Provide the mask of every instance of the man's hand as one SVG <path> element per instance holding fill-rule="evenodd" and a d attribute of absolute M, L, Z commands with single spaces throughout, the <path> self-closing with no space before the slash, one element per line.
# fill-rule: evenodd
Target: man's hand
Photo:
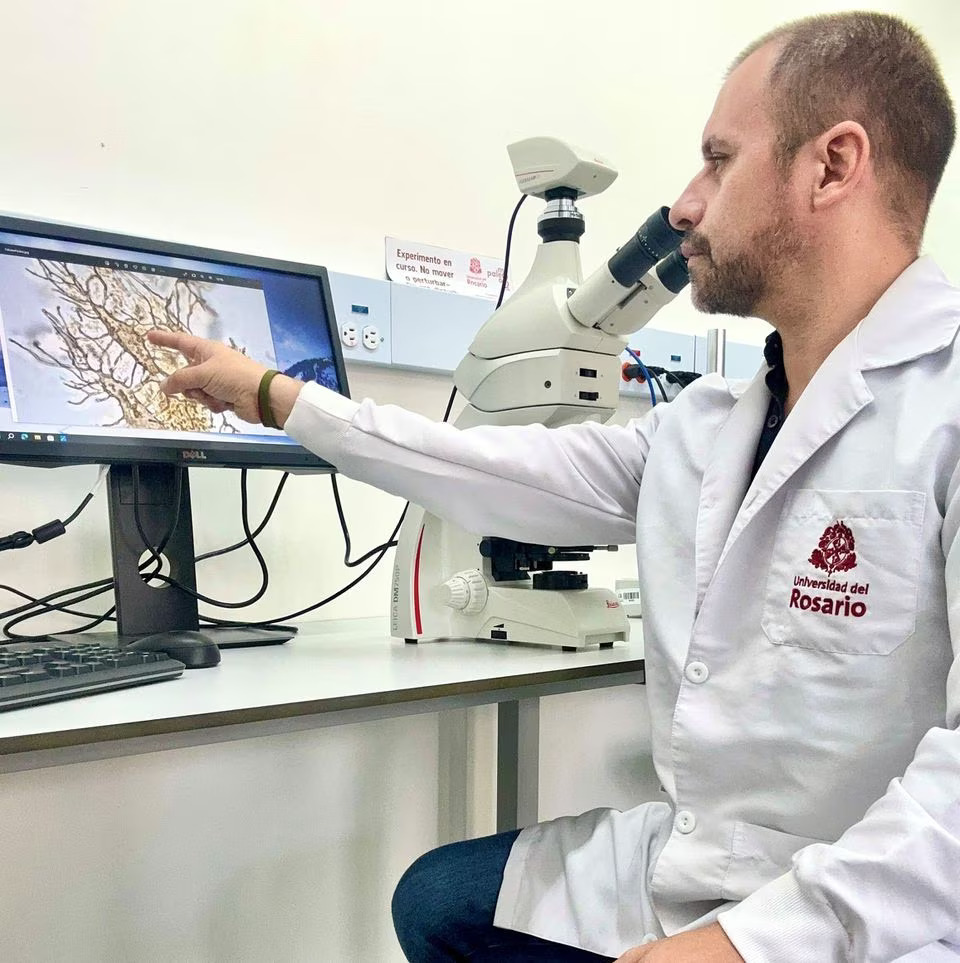
<path fill-rule="evenodd" d="M 707 963 L 743 963 L 743 959 L 728 938 L 719 923 L 714 923 L 705 927 L 685 932 L 669 938 L 630 949 L 619 958 L 616 963 Z"/>
<path fill-rule="evenodd" d="M 260 381 L 267 367 L 220 342 L 203 339 L 184 332 L 174 332 L 157 329 L 146 334 L 152 344 L 179 351 L 189 363 L 168 377 L 160 387 L 166 395 L 182 394 L 215 412 L 233 410 L 243 421 L 259 423 L 258 392 Z M 282 426 L 292 408 L 302 386 L 297 380 L 280 376 L 274 378 L 270 386 L 270 406 L 276 422 Z"/>

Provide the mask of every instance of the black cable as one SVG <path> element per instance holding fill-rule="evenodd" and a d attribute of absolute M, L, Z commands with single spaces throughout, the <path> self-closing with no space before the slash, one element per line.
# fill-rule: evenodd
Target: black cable
<path fill-rule="evenodd" d="M 30 636 L 6 631 L 17 624 L 55 612 L 93 620 L 83 626 L 67 631 L 80 632 L 94 627 L 105 621 L 115 621 L 116 606 L 101 614 L 79 611 L 68 607 L 103 594 L 113 589 L 114 579 L 106 578 L 97 581 L 60 590 L 43 597 L 34 597 L 8 585 L 0 585 L 0 589 L 25 599 L 29 603 L 0 612 L 0 619 L 18 615 L 4 626 L 2 632 L 14 641 L 33 640 L 46 637 L 47 633 Z M 144 571 L 151 565 L 157 563 L 159 554 L 167 544 L 179 521 L 180 486 L 178 480 L 177 503 L 178 508 L 174 523 L 156 548 L 149 543 L 139 515 L 139 476 L 135 474 L 134 480 L 135 500 L 134 513 L 140 535 L 151 556 L 139 565 L 140 572 L 149 580 L 157 575 L 159 568 L 150 573 Z M 254 539 L 262 532 L 272 517 L 290 473 L 284 472 L 261 523 L 251 532 Z M 226 554 L 250 544 L 245 538 L 233 545 L 198 556 L 196 562 Z M 90 492 L 70 517 L 64 523 L 64 527 L 74 520 L 91 500 L 95 492 Z M 55 599 L 84 592 L 88 589 L 97 589 L 59 604 L 51 604 Z M 241 473 L 241 484 L 246 481 Z"/>
<path fill-rule="evenodd" d="M 5 633 L 7 628 L 26 620 L 57 612 L 96 620 L 89 624 L 69 631 L 83 631 L 107 620 L 114 621 L 115 605 L 101 615 L 71 610 L 65 606 L 105 593 L 113 587 L 113 579 L 107 578 L 96 582 L 61 590 L 43 598 L 35 598 L 6 585 L 0 587 L 28 600 L 30 604 L 20 606 L 0 614 L 0 618 L 25 613 L 4 627 Z M 247 507 L 246 469 L 241 472 L 241 494 L 246 537 L 233 545 L 198 556 L 196 561 L 217 557 L 251 544 L 271 520 L 290 473 L 284 472 L 263 518 L 257 528 L 250 532 Z M 137 499 L 139 488 L 135 481 L 135 520 L 139 521 L 138 532 L 151 556 L 138 566 L 146 578 L 156 578 L 177 585 L 176 581 L 165 576 L 145 572 L 149 565 L 156 562 L 158 554 L 169 540 L 176 527 L 179 517 L 158 546 L 151 545 L 138 515 Z M 262 586 L 261 593 L 249 602 L 235 603 L 221 603 L 207 598 L 178 585 L 183 590 L 219 607 L 242 607 L 257 600 L 266 589 L 266 585 Z M 49 604 L 53 599 L 83 590 L 95 587 L 99 590 L 69 601 L 63 605 Z M 382 546 L 378 546 L 353 564 L 359 564 L 378 551 L 396 545 L 394 540 Z M 249 623 L 230 622 L 201 616 L 206 623 L 218 625 L 244 625 Z M 254 543 L 254 549 L 260 561 L 264 580 L 268 580 L 263 557 Z M 27 636 L 11 632 L 10 637 L 15 640 L 38 639 L 46 636 Z M 41 611 L 30 611 L 39 607 Z M 259 624 L 276 624 L 272 622 Z"/>
<path fill-rule="evenodd" d="M 502 277 L 500 290 L 495 310 L 500 308 L 504 299 L 507 282 L 509 264 L 512 242 L 512 236 L 516 219 L 520 209 L 528 195 L 523 193 L 516 205 L 509 221 L 505 249 L 503 277 Z"/>
<path fill-rule="evenodd" d="M 268 622 L 252 623 L 247 624 L 266 626 L 296 618 L 322 607 L 352 588 L 368 575 L 381 560 L 389 548 L 397 546 L 396 538 L 410 504 L 407 502 L 393 531 L 386 542 L 372 549 L 356 560 L 350 561 L 349 557 L 351 545 L 335 474 L 331 474 L 331 479 L 338 515 L 345 544 L 344 564 L 348 567 L 355 567 L 374 555 L 377 556 L 374 561 L 363 573 L 350 583 L 320 602 L 299 611 Z M 504 300 L 507 283 L 513 232 L 517 216 L 528 195 L 522 194 L 511 215 L 508 226 L 505 249 L 503 274 L 495 310 L 500 308 Z M 451 390 L 442 420 L 444 424 L 449 418 L 457 392 L 455 384 Z M 230 624 L 222 621 L 214 624 Z"/>
<path fill-rule="evenodd" d="M 30 636 L 8 632 L 14 625 L 55 612 L 94 620 L 82 627 L 68 630 L 72 632 L 79 632 L 96 626 L 105 621 L 117 621 L 113 615 L 116 610 L 115 604 L 105 613 L 97 614 L 75 610 L 67 607 L 103 594 L 113 588 L 114 578 L 105 578 L 97 581 L 61 590 L 41 598 L 32 596 L 10 586 L 0 585 L 0 589 L 25 599 L 30 603 L 0 612 L 0 618 L 19 616 L 3 626 L 3 633 L 14 640 L 28 640 L 42 638 L 46 635 Z M 170 539 L 179 517 L 156 549 L 148 545 L 152 555 L 138 566 L 140 571 L 147 578 L 154 578 L 159 568 L 150 573 L 144 571 L 157 560 L 157 554 Z M 254 538 L 261 532 L 270 519 L 288 474 L 284 473 L 267 513 L 260 525 L 254 532 Z M 198 561 L 234 550 L 247 544 L 246 539 L 235 545 L 198 557 Z M 69 600 L 62 604 L 51 604 L 52 600 L 84 591 L 89 588 L 98 590 Z M 147 541 L 138 510 L 139 506 L 136 502 L 134 512 L 141 538 Z M 72 521 L 93 495 L 90 493 L 68 522 Z M 139 495 L 139 480 L 136 476 L 134 483 L 135 490 Z"/>
<path fill-rule="evenodd" d="M 95 582 L 60 590 L 42 598 L 33 597 L 11 586 L 0 585 L 0 589 L 27 600 L 29 604 L 19 606 L 0 613 L 0 618 L 19 616 L 3 626 L 3 634 L 15 641 L 35 640 L 46 637 L 47 633 L 39 635 L 25 635 L 7 631 L 15 625 L 54 612 L 93 620 L 83 626 L 66 630 L 72 633 L 88 630 L 106 621 L 116 621 L 113 614 L 116 610 L 115 604 L 105 613 L 97 614 L 75 610 L 67 607 L 103 594 L 113 588 L 114 580 L 109 577 Z M 261 524 L 253 532 L 253 538 L 257 537 L 270 521 L 289 474 L 284 472 Z M 244 546 L 249 543 L 245 539 L 233 545 L 197 557 L 197 561 L 225 554 Z M 77 598 L 70 599 L 63 604 L 51 604 L 52 599 L 84 591 L 88 588 L 97 589 Z M 146 574 L 145 569 L 156 560 L 153 554 L 138 566 L 142 575 L 148 578 L 156 577 L 156 571 Z M 174 525 L 157 548 L 158 552 L 162 550 L 176 526 Z M 146 535 L 139 524 L 141 538 Z M 135 505 L 135 519 L 138 514 Z"/>
<path fill-rule="evenodd" d="M 245 538 L 244 542 L 249 545 L 256 558 L 260 568 L 262 581 L 259 590 L 248 599 L 237 602 L 228 602 L 214 599 L 185 586 L 172 577 L 152 572 L 150 577 L 174 586 L 197 600 L 218 608 L 235 609 L 245 608 L 255 603 L 266 593 L 269 583 L 269 574 L 265 559 L 255 541 L 255 537 L 250 527 L 248 506 L 247 481 L 248 468 L 241 469 L 241 517 Z M 138 521 L 137 528 L 148 550 L 153 551 L 152 547 L 147 543 L 145 535 Z M 135 492 L 134 496 L 135 514 L 137 497 Z"/>
<path fill-rule="evenodd" d="M 28 604 L 22 605 L 0 612 L 0 619 L 13 615 L 18 617 L 5 624 L 2 630 L 4 635 L 17 640 L 33 640 L 45 638 L 49 633 L 30 636 L 10 632 L 9 629 L 16 624 L 56 612 L 94 620 L 83 626 L 62 631 L 73 633 L 84 631 L 100 624 L 105 621 L 115 621 L 116 604 L 104 613 L 98 614 L 73 610 L 67 607 L 104 594 L 114 588 L 114 578 L 108 577 L 87 583 L 62 589 L 43 597 L 35 597 L 11 586 L 0 585 L 0 589 L 28 600 Z M 153 559 L 147 559 L 138 566 L 141 575 L 150 578 L 155 576 L 144 572 Z M 73 596 L 77 593 L 84 593 L 68 599 L 63 604 L 54 604 L 52 600 L 66 596 Z"/>
<path fill-rule="evenodd" d="M 448 421 L 457 393 L 456 385 L 454 384 L 451 390 L 442 420 L 442 424 Z"/>
<path fill-rule="evenodd" d="M 45 639 L 52 633 L 42 633 L 38 635 L 26 635 L 11 631 L 12 626 L 49 613 L 45 611 L 26 614 L 10 621 L 4 627 L 4 634 L 13 641 L 36 641 Z M 91 621 L 80 626 L 62 630 L 57 630 L 57 634 L 77 634 L 97 627 L 107 621 L 116 621 L 113 613 L 117 610 L 115 605 L 99 616 L 91 616 Z"/>
<path fill-rule="evenodd" d="M 379 563 L 389 550 L 390 543 L 394 542 L 402 525 L 409 503 L 404 508 L 387 542 L 380 546 L 379 553 L 372 563 L 356 578 L 319 602 L 289 614 L 269 620 L 239 623 L 222 620 L 207 619 L 212 625 L 229 626 L 243 625 L 257 627 L 271 627 L 281 623 L 287 622 L 314 611 L 329 603 L 344 594 L 362 581 Z"/>
<path fill-rule="evenodd" d="M 657 374 L 651 371 L 650 374 L 660 391 L 663 401 L 667 403 L 668 399 L 664 387 Z M 650 369 L 648 367 L 648 372 Z"/>
<path fill-rule="evenodd" d="M 86 495 L 72 514 L 66 519 L 62 523 L 65 528 L 71 524 L 81 513 L 93 498 L 95 492 L 91 491 Z"/>
<path fill-rule="evenodd" d="M 290 476 L 290 472 L 283 472 L 279 483 L 266 512 L 259 526 L 253 532 L 253 538 L 258 537 L 266 527 L 273 515 L 284 487 Z M 197 556 L 195 561 L 199 562 L 230 553 L 244 547 L 249 543 L 244 539 L 233 545 Z"/>
<path fill-rule="evenodd" d="M 668 383 L 674 384 L 678 385 L 681 390 L 689 385 L 694 381 L 703 376 L 700 373 L 675 370 L 665 372 L 665 376 Z"/>
<path fill-rule="evenodd" d="M 174 501 L 175 509 L 173 519 L 168 529 L 159 543 L 155 548 L 143 528 L 140 512 L 140 491 L 139 464 L 133 464 L 132 470 L 133 504 L 135 524 L 145 549 L 150 553 L 150 557 L 144 565 L 155 564 L 157 568 L 152 572 L 147 573 L 148 579 L 158 576 L 163 564 L 163 560 L 160 554 L 173 536 L 179 523 L 181 505 L 183 473 L 186 469 L 181 468 L 175 471 L 175 490 Z"/>
<path fill-rule="evenodd" d="M 10 631 L 13 626 L 53 612 L 59 612 L 94 620 L 77 629 L 67 630 L 72 632 L 86 630 L 111 619 L 116 605 L 101 615 L 83 612 L 74 612 L 67 607 L 74 605 L 103 594 L 112 588 L 113 579 L 107 578 L 57 591 L 41 598 L 33 599 L 25 593 L 7 586 L 1 587 L 13 593 L 32 600 L 29 604 L 20 606 L 2 613 L 0 617 L 18 616 L 3 625 L 3 633 L 6 637 L 14 640 L 27 641 L 46 637 L 49 633 L 38 635 L 24 635 Z M 52 600 L 72 595 L 84 593 L 68 599 L 62 604 L 52 604 Z M 39 607 L 40 611 L 32 611 Z"/>
<path fill-rule="evenodd" d="M 346 567 L 351 568 L 358 566 L 381 550 L 397 546 L 396 541 L 390 540 L 373 548 L 356 560 L 350 560 L 351 542 L 340 496 L 336 473 L 331 473 L 330 477 L 336 509 L 345 547 L 343 563 Z"/>
<path fill-rule="evenodd" d="M 27 600 L 28 604 L 16 606 L 0 613 L 0 619 L 21 614 L 39 606 L 43 606 L 46 612 L 58 611 L 86 618 L 96 617 L 93 613 L 81 612 L 71 612 L 64 607 L 72 605 L 108 591 L 112 585 L 112 579 L 104 579 L 94 582 L 59 590 L 52 594 L 41 598 L 35 597 L 11 586 L 0 585 L 0 590 L 8 592 Z M 61 604 L 50 604 L 52 599 L 78 592 L 82 592 L 89 588 L 97 590 L 82 598 L 68 600 Z"/>
<path fill-rule="evenodd" d="M 35 543 L 41 544 L 65 533 L 67 527 L 77 518 L 92 499 L 99 485 L 99 481 L 92 491 L 87 493 L 73 513 L 64 521 L 55 519 L 34 529 L 30 532 L 20 531 L 0 537 L 0 551 L 25 548 Z"/>
<path fill-rule="evenodd" d="M 509 221 L 505 249 L 503 273 L 498 299 L 495 306 L 495 310 L 499 309 L 502 305 L 506 290 L 513 232 L 516 219 L 520 209 L 528 195 L 522 194 L 513 211 Z M 457 392 L 456 384 L 451 391 L 443 417 L 441 422 L 446 423 L 450 415 Z"/>
<path fill-rule="evenodd" d="M 670 372 L 661 367 L 653 365 L 645 365 L 646 374 L 651 377 L 653 381 L 658 387 L 663 401 L 668 402 L 669 400 L 666 394 L 663 384 L 660 380 L 659 375 L 664 375 L 670 382 Z"/>
<path fill-rule="evenodd" d="M 36 597 L 10 586 L 0 584 L 0 589 L 27 600 L 27 604 L 16 606 L 0 613 L 0 618 L 16 617 L 4 624 L 2 631 L 6 637 L 16 640 L 33 640 L 47 637 L 48 632 L 40 635 L 25 635 L 11 631 L 13 626 L 54 612 L 93 620 L 73 631 L 83 631 L 96 626 L 107 620 L 116 621 L 111 617 L 116 607 L 111 607 L 106 613 L 98 614 L 76 610 L 69 607 L 111 591 L 113 578 L 105 578 L 59 590 L 42 597 Z M 39 543 L 63 532 L 81 513 L 91 501 L 105 476 L 103 468 L 97 483 L 68 518 L 62 522 L 58 520 L 33 531 Z M 42 530 L 50 531 L 57 528 L 45 538 L 40 536 Z M 54 599 L 66 599 L 60 603 L 54 603 Z"/>

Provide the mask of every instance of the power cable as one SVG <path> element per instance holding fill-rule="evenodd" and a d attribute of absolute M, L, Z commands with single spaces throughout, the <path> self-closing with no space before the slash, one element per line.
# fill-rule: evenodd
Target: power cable
<path fill-rule="evenodd" d="M 498 297 L 494 310 L 500 309 L 504 299 L 507 283 L 513 232 L 516 219 L 520 209 L 528 195 L 522 194 L 513 211 L 509 221 L 505 248 L 503 274 Z M 451 391 L 443 417 L 441 422 L 446 423 L 450 415 L 457 392 L 456 384 Z"/>
<path fill-rule="evenodd" d="M 41 544 L 64 534 L 68 526 L 77 518 L 90 502 L 102 484 L 106 476 L 107 466 L 101 466 L 95 485 L 86 495 L 71 515 L 65 520 L 55 519 L 28 532 L 20 531 L 0 537 L 0 551 L 26 548 L 34 543 Z"/>

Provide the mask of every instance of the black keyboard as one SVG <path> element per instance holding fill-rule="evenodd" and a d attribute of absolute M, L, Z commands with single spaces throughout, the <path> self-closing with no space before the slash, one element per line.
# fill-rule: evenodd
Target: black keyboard
<path fill-rule="evenodd" d="M 78 642 L 67 644 L 52 642 L 18 643 L 0 646 L 0 711 L 30 706 L 125 687 L 179 677 L 185 669 L 185 665 L 161 652 L 126 652 L 94 642 Z"/>

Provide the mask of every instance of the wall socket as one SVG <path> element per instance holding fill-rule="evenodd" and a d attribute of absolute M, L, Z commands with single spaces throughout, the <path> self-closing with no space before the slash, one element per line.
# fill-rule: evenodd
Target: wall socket
<path fill-rule="evenodd" d="M 342 344 L 346 347 L 356 347 L 359 342 L 359 334 L 357 325 L 352 322 L 346 322 L 340 325 L 340 335 Z"/>
<path fill-rule="evenodd" d="M 384 340 L 377 326 L 371 324 L 363 327 L 361 334 L 362 344 L 367 350 L 376 351 Z"/>

